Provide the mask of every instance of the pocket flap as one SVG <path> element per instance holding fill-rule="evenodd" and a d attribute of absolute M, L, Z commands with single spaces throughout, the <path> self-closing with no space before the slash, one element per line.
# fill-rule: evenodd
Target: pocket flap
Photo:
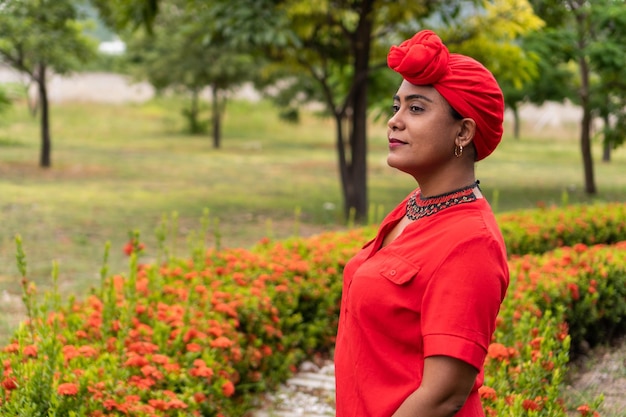
<path fill-rule="evenodd" d="M 381 264 L 380 273 L 383 277 L 396 284 L 401 285 L 411 281 L 419 273 L 420 267 L 411 263 L 405 259 L 392 254 L 387 254 L 388 258 Z"/>

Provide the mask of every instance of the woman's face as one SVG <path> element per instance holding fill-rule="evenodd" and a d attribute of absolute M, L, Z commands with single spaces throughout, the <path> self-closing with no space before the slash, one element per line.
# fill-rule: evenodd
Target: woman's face
<path fill-rule="evenodd" d="M 454 158 L 455 139 L 461 130 L 462 122 L 453 118 L 449 104 L 432 86 L 419 86 L 403 81 L 394 97 L 393 104 L 393 114 L 388 123 L 389 152 L 387 161 L 390 166 L 410 174 L 417 178 L 426 175 L 432 176 L 443 170 Z"/>

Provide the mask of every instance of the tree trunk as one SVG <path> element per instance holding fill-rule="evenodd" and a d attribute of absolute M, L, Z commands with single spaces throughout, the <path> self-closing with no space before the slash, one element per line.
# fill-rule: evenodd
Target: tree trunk
<path fill-rule="evenodd" d="M 213 142 L 213 146 L 215 149 L 219 149 L 221 145 L 221 109 L 219 101 L 219 94 L 218 87 L 214 85 L 212 88 L 212 122 Z"/>
<path fill-rule="evenodd" d="M 41 140 L 40 163 L 40 167 L 47 168 L 51 166 L 51 141 L 49 123 L 49 104 L 47 96 L 46 71 L 46 67 L 45 64 L 39 64 L 37 72 L 37 82 L 41 108 Z"/>
<path fill-rule="evenodd" d="M 520 128 L 521 122 L 520 118 L 519 109 L 517 105 L 515 105 L 511 107 L 511 109 L 514 117 L 513 121 L 514 125 L 513 127 L 514 131 L 514 138 L 519 140 L 520 136 Z"/>
<path fill-rule="evenodd" d="M 354 222 L 362 223 L 366 221 L 368 212 L 367 179 L 367 109 L 368 105 L 367 92 L 372 29 L 373 25 L 373 1 L 367 0 L 362 3 L 360 20 L 354 38 L 354 74 L 353 87 L 347 101 L 347 108 L 352 110 L 351 127 L 349 137 L 351 156 L 351 163 L 350 168 L 347 172 L 347 183 L 344 187 L 344 196 L 347 213 L 354 211 Z"/>
<path fill-rule="evenodd" d="M 338 165 L 342 190 L 342 194 L 344 202 L 344 216 L 349 219 L 350 213 L 349 196 L 351 192 L 349 188 L 351 185 L 349 179 L 350 178 L 349 171 L 349 163 L 347 160 L 346 145 L 343 130 L 343 114 L 335 114 L 336 134 L 336 144 L 338 159 Z"/>
<path fill-rule="evenodd" d="M 194 87 L 191 92 L 191 104 L 188 117 L 189 127 L 191 134 L 196 134 L 201 133 L 202 130 L 200 126 L 198 118 L 199 108 L 199 89 Z"/>
<path fill-rule="evenodd" d="M 576 16 L 578 27 L 578 48 L 580 52 L 579 63 L 579 68 L 581 77 L 580 100 L 583 113 L 581 124 L 581 132 L 580 143 L 584 170 L 585 192 L 591 195 L 597 192 L 595 183 L 593 162 L 591 146 L 591 118 L 589 80 L 590 72 L 587 60 L 584 54 L 586 43 L 585 37 L 586 33 L 585 28 L 585 24 L 587 17 L 585 13 L 579 10 Z"/>
<path fill-rule="evenodd" d="M 609 141 L 606 134 L 606 132 L 604 136 L 603 147 L 603 152 L 602 161 L 607 163 L 611 161 L 611 146 L 610 139 Z M 605 132 L 610 128 L 610 124 L 609 115 L 608 113 L 603 116 L 604 126 Z"/>

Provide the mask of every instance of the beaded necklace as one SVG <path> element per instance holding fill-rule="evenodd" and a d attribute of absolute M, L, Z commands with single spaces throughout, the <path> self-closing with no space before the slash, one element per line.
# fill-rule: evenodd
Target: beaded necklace
<path fill-rule="evenodd" d="M 418 189 L 412 194 L 407 202 L 406 209 L 406 215 L 411 220 L 417 220 L 424 217 L 430 216 L 446 208 L 460 204 L 475 201 L 477 198 L 473 190 L 477 187 L 480 189 L 478 180 L 471 184 L 444 194 L 423 198 Z"/>

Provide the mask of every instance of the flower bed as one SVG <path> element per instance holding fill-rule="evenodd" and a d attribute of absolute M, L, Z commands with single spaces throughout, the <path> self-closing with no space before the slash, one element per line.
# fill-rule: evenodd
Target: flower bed
<path fill-rule="evenodd" d="M 107 416 L 244 415 L 258 392 L 274 388 L 288 377 L 302 358 L 332 350 L 339 308 L 342 266 L 374 232 L 369 227 L 342 233 L 328 233 L 310 238 L 272 242 L 265 240 L 251 250 L 235 249 L 202 251 L 188 259 L 172 259 L 161 265 L 137 265 L 138 241 L 127 248 L 132 257 L 129 275 L 104 276 L 102 284 L 83 300 L 62 301 L 55 291 L 36 305 L 31 284 L 24 280 L 24 298 L 29 316 L 0 355 L 4 365 L 0 377 L 0 414 L 4 416 Z M 559 389 L 567 366 L 570 344 L 601 341 L 609 331 L 616 334 L 625 331 L 626 243 L 588 247 L 579 242 L 626 240 L 624 227 L 626 215 L 623 205 L 606 205 L 601 209 L 579 207 L 514 214 L 500 219 L 508 246 L 537 253 L 545 251 L 545 240 L 533 238 L 538 232 L 555 246 L 570 245 L 541 255 L 513 255 L 510 262 L 512 280 L 510 292 L 501 312 L 495 338 L 487 357 L 485 386 L 481 391 L 488 413 L 499 416 L 565 416 Z M 597 404 L 580 406 L 581 415 L 591 414 Z M 606 226 L 596 223 L 601 211 Z"/>

